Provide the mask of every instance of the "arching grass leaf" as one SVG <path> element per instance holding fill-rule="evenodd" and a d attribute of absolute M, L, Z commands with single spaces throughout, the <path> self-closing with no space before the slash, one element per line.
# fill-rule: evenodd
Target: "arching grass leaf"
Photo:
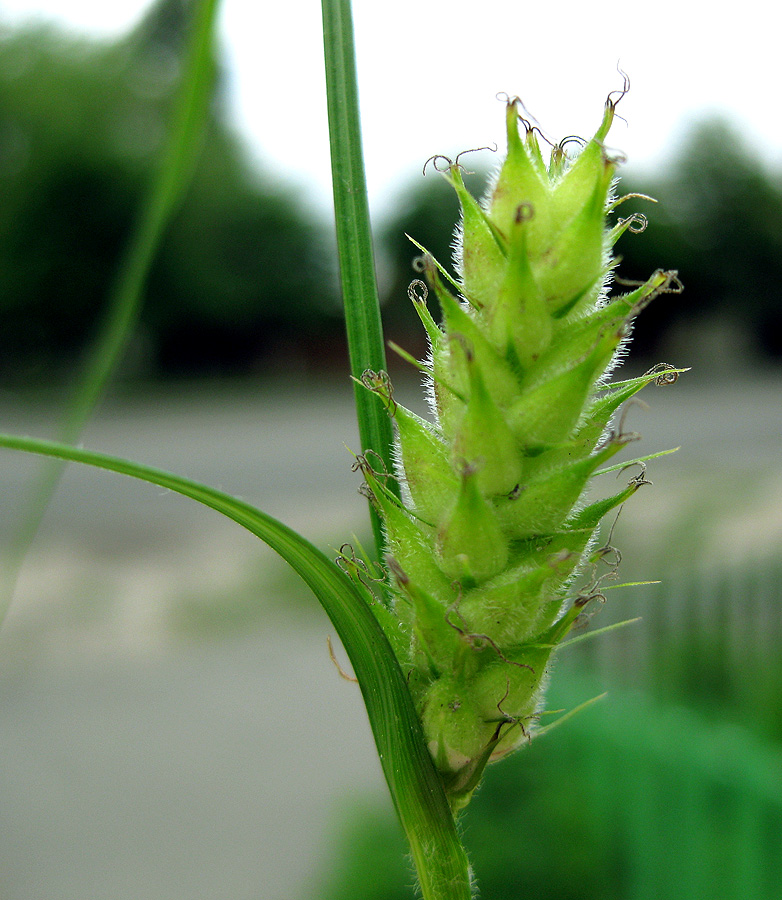
<path fill-rule="evenodd" d="M 75 447 L 24 437 L 0 435 L 0 447 L 22 450 L 62 460 L 82 463 L 126 475 L 177 492 L 217 511 L 241 525 L 275 550 L 305 581 L 328 614 L 345 648 L 361 688 L 383 770 L 396 808 L 411 845 L 425 900 L 470 900 L 468 865 L 439 776 L 434 768 L 405 679 L 391 647 L 368 604 L 352 582 L 331 560 L 298 533 L 247 503 L 218 490 L 183 477 L 131 461 Z"/>

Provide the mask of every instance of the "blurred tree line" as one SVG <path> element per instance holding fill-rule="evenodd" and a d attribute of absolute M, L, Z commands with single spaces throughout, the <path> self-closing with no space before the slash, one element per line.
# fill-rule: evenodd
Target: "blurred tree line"
<path fill-rule="evenodd" d="M 90 339 L 157 158 L 169 118 L 192 0 L 159 0 L 126 38 L 112 43 L 81 40 L 44 27 L 0 31 L 0 311 L 0 371 L 6 380 L 38 380 L 67 370 Z M 219 80 L 199 165 L 187 195 L 161 247 L 149 281 L 131 366 L 145 375 L 238 373 L 256 370 L 290 357 L 322 366 L 344 351 L 330 223 L 315 215 L 296 192 L 253 164 L 226 123 L 223 79 Z M 621 278 L 644 279 L 657 267 L 678 268 L 685 293 L 658 298 L 644 314 L 634 342 L 634 355 L 653 356 L 662 350 L 672 328 L 696 345 L 704 322 L 710 319 L 747 334 L 759 355 L 782 356 L 782 309 L 775 291 L 782 278 L 782 183 L 724 122 L 712 119 L 694 128 L 667 169 L 642 180 L 625 175 L 621 191 L 639 191 L 659 199 L 657 206 L 635 199 L 619 207 L 620 216 L 642 210 L 650 220 L 644 236 L 624 235 L 618 246 Z M 450 187 L 432 172 L 401 194 L 394 215 L 377 232 L 384 314 L 390 337 L 417 353 L 423 349 L 420 325 L 405 297 L 417 251 L 404 236 L 410 234 L 448 264 L 458 207 Z M 480 194 L 486 178 L 474 175 L 472 188 Z"/>
<path fill-rule="evenodd" d="M 677 328 L 683 341 L 698 345 L 700 326 L 716 321 L 722 322 L 724 339 L 745 340 L 756 356 L 782 358 L 782 298 L 780 294 L 782 271 L 782 173 L 768 171 L 758 153 L 745 143 L 742 134 L 723 119 L 714 117 L 697 122 L 685 137 L 670 166 L 641 181 L 630 174 L 622 183 L 624 191 L 641 191 L 656 198 L 660 203 L 643 207 L 650 223 L 641 237 L 626 236 L 618 246 L 622 261 L 619 274 L 632 279 L 645 278 L 655 267 L 676 268 L 685 287 L 683 294 L 660 297 L 643 313 L 643 323 L 634 339 L 641 351 L 654 352 L 670 328 Z M 639 210 L 643 201 L 632 201 Z"/>
<path fill-rule="evenodd" d="M 129 35 L 113 44 L 82 40 L 44 26 L 0 33 L 0 311 L 0 370 L 6 378 L 35 379 L 64 371 L 90 340 L 160 153 L 179 76 L 193 0 L 160 0 Z M 334 266 L 324 223 L 314 218 L 294 190 L 254 167 L 225 121 L 224 80 L 220 76 L 197 170 L 186 196 L 160 248 L 148 284 L 138 335 L 131 353 L 137 369 L 150 374 L 233 371 L 254 366 L 258 360 L 342 332 Z"/>

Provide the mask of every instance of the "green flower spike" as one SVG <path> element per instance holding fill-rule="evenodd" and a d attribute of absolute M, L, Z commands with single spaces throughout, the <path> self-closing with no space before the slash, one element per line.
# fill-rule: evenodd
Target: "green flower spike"
<path fill-rule="evenodd" d="M 424 727 L 427 744 L 455 809 L 467 803 L 487 763 L 507 754 L 534 735 L 552 653 L 570 631 L 596 585 L 578 589 L 577 576 L 600 558 L 594 539 L 602 517 L 626 501 L 643 481 L 637 478 L 613 496 L 586 503 L 584 497 L 595 472 L 634 437 L 609 430 L 619 407 L 659 374 L 655 372 L 610 388 L 604 383 L 637 313 L 660 292 L 677 289 L 676 273 L 658 271 L 631 293 L 608 299 L 613 244 L 638 218 L 608 222 L 617 163 L 604 148 L 617 104 L 609 97 L 600 128 L 574 159 L 557 145 L 546 169 L 534 130 L 519 117 L 517 99 L 506 102 L 508 154 L 483 205 L 466 190 L 458 162 L 442 173 L 456 191 L 462 209 L 457 282 L 424 251 L 424 281 L 414 281 L 409 292 L 431 343 L 429 360 L 417 364 L 429 379 L 434 421 L 427 422 L 396 403 L 386 373 L 366 372 L 361 383 L 379 396 L 393 422 L 397 440 L 395 473 L 378 474 L 364 458 L 360 460 L 368 491 L 383 522 L 387 541 L 387 595 L 376 604 L 383 627 L 394 632 L 394 643 Z M 438 325 L 425 306 L 429 288 L 439 301 L 443 324 Z M 402 499 L 387 487 L 387 478 L 399 479 Z"/>

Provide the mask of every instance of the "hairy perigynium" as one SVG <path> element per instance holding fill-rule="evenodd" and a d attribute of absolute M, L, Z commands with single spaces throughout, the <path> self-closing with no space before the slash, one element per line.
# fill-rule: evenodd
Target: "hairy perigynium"
<path fill-rule="evenodd" d="M 631 497 L 642 480 L 636 479 L 614 495 L 588 504 L 583 498 L 592 475 L 632 438 L 609 429 L 617 408 L 658 375 L 654 372 L 611 389 L 604 383 L 637 313 L 657 294 L 677 283 L 673 272 L 658 271 L 634 291 L 609 300 L 607 287 L 614 264 L 611 247 L 636 217 L 609 224 L 617 163 L 603 145 L 614 118 L 615 103 L 609 96 L 599 130 L 574 158 L 556 146 L 546 167 L 534 129 L 519 115 L 515 98 L 507 103 L 507 156 L 483 205 L 466 190 L 458 161 L 441 172 L 455 189 L 463 211 L 457 250 L 458 283 L 426 252 L 422 260 L 423 281 L 414 282 L 409 293 L 428 336 L 431 351 L 425 363 L 434 421 L 426 421 L 396 402 L 386 373 L 365 372 L 363 384 L 380 397 L 396 427 L 397 472 L 385 473 L 370 456 L 358 457 L 368 493 L 384 524 L 387 548 L 385 585 L 374 607 L 406 674 L 432 755 L 455 807 L 467 802 L 487 763 L 511 752 L 535 729 L 551 654 L 573 626 L 590 594 L 573 583 L 601 554 L 594 539 L 602 517 Z M 430 288 L 437 296 L 443 317 L 438 326 L 425 303 Z M 402 482 L 402 502 L 386 485 L 390 477 Z M 361 574 L 353 557 L 343 560 L 356 577 Z"/>

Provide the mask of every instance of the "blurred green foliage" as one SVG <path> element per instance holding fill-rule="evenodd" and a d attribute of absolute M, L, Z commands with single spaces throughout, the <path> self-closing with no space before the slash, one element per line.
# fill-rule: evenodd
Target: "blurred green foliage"
<path fill-rule="evenodd" d="M 656 267 L 676 267 L 685 286 L 684 294 L 658 298 L 645 312 L 633 342 L 643 350 L 655 349 L 667 329 L 679 326 L 697 344 L 699 322 L 719 317 L 732 329 L 741 328 L 758 354 L 779 358 L 782 354 L 782 305 L 779 294 L 782 277 L 782 174 L 767 170 L 760 156 L 731 124 L 715 116 L 696 123 L 685 137 L 671 163 L 644 180 L 630 174 L 622 181 L 621 192 L 640 191 L 659 200 L 657 206 L 634 200 L 632 204 L 648 216 L 649 226 L 640 238 L 625 237 L 619 246 L 623 259 L 619 272 L 624 277 L 642 279 Z M 624 204 L 618 211 L 626 216 Z"/>
<path fill-rule="evenodd" d="M 62 371 L 89 341 L 160 150 L 179 73 L 191 0 L 160 0 L 130 35 L 113 44 L 82 40 L 43 26 L 0 35 L 0 302 L 4 325 L 0 341 L 0 367 L 7 378 L 31 379 Z M 193 184 L 162 246 L 150 278 L 136 349 L 141 362 L 152 372 L 218 371 L 245 368 L 290 341 L 306 343 L 341 330 L 334 272 L 324 224 L 313 217 L 295 191 L 258 172 L 227 125 L 220 86 Z"/>
<path fill-rule="evenodd" d="M 574 661 L 588 670 L 601 672 L 604 682 L 626 687 L 632 685 L 668 705 L 683 704 L 717 721 L 730 721 L 766 740 L 782 746 L 782 659 L 777 649 L 782 639 L 782 619 L 779 614 L 781 598 L 782 564 L 775 554 L 768 557 L 737 560 L 723 567 L 699 564 L 665 568 L 662 581 L 641 591 L 617 592 L 620 602 L 605 610 L 611 622 L 641 616 L 641 621 L 603 641 L 587 641 L 573 651 Z"/>

